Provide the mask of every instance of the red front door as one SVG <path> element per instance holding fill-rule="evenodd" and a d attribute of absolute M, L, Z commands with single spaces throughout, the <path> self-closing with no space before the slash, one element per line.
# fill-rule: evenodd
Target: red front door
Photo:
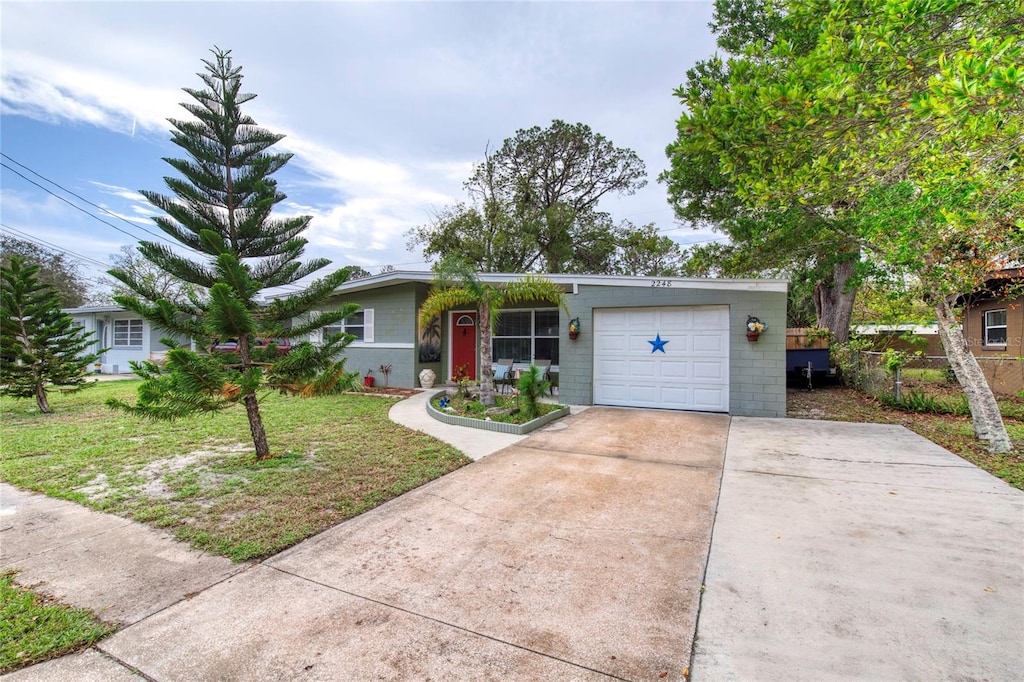
<path fill-rule="evenodd" d="M 477 376 L 476 368 L 477 362 L 477 314 L 473 312 L 454 312 L 451 317 L 452 322 L 451 365 L 451 376 L 455 375 L 458 368 L 465 365 L 464 370 L 471 380 L 475 380 Z"/>

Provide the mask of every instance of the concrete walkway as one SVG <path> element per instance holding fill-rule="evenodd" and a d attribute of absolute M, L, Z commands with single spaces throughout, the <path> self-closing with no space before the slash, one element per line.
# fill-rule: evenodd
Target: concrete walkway
<path fill-rule="evenodd" d="M 1004 681 L 1024 679 L 1024 493 L 900 426 L 807 421 L 733 418 L 698 630 L 692 678 L 695 682 L 738 680 L 975 680 Z"/>
<path fill-rule="evenodd" d="M 395 403 L 389 412 L 389 418 L 393 421 L 409 428 L 431 435 L 452 445 L 473 459 L 478 459 L 509 446 L 515 445 L 526 437 L 489 431 L 454 426 L 443 423 L 431 417 L 426 411 L 426 404 L 441 388 L 419 391 L 415 395 Z"/>

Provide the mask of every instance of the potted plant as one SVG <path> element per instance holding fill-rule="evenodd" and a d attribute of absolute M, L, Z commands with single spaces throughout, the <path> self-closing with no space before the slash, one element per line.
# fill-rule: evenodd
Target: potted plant
<path fill-rule="evenodd" d="M 754 342 L 758 341 L 760 334 L 766 329 L 766 325 L 757 318 L 755 317 L 748 317 L 747 324 L 747 341 Z"/>
<path fill-rule="evenodd" d="M 379 371 L 383 374 L 384 378 L 384 386 L 385 388 L 389 387 L 389 376 L 392 370 L 392 363 L 383 363 L 378 367 Z"/>
<path fill-rule="evenodd" d="M 574 318 L 570 321 L 569 328 L 569 335 L 570 339 L 574 340 L 578 338 L 580 331 L 580 325 L 579 318 Z"/>
<path fill-rule="evenodd" d="M 363 382 L 364 386 L 368 388 L 374 386 L 374 382 L 375 380 L 373 375 L 375 370 L 371 369 L 368 369 L 365 376 L 363 378 Z"/>

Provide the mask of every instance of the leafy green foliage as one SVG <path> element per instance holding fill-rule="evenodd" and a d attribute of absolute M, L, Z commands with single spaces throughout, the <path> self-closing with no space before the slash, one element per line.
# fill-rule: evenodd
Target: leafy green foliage
<path fill-rule="evenodd" d="M 890 394 L 884 394 L 879 397 L 882 402 L 892 407 L 912 412 L 936 414 L 951 414 L 965 416 L 969 415 L 970 411 L 965 397 L 961 395 L 954 399 L 943 399 L 934 397 L 923 391 L 915 389 L 911 389 L 902 393 L 898 400 Z"/>
<path fill-rule="evenodd" d="M 1011 448 L 994 399 L 957 325 L 948 297 L 977 289 L 990 271 L 1024 259 L 1024 165 L 1021 158 L 1024 136 L 1024 31 L 1024 5 L 1018 0 L 999 2 L 892 0 L 792 0 L 773 5 L 785 27 L 769 45 L 756 40 L 717 71 L 723 78 L 704 87 L 694 109 L 679 122 L 687 132 L 685 151 L 717 161 L 719 171 L 747 211 L 791 211 L 825 217 L 833 230 L 878 271 L 902 285 L 917 284 L 911 296 L 927 298 L 934 307 L 944 345 L 961 381 L 970 385 L 969 397 L 976 434 L 998 452 Z"/>
<path fill-rule="evenodd" d="M 204 350 L 219 341 L 237 340 L 236 352 L 205 355 L 183 347 L 173 347 L 164 366 L 146 362 L 132 367 L 147 380 L 140 389 L 137 405 L 111 399 L 110 406 L 155 419 L 176 419 L 245 404 L 256 453 L 263 459 L 270 456 L 256 392 L 263 388 L 308 396 L 350 388 L 355 378 L 338 356 L 353 337 L 341 334 L 316 347 L 307 341 L 296 344 L 288 356 L 257 348 L 254 340 L 275 338 L 302 339 L 353 314 L 358 307 L 346 304 L 330 312 L 313 313 L 351 273 L 345 267 L 308 285 L 302 292 L 263 303 L 259 294 L 266 289 L 290 285 L 330 264 L 324 259 L 301 262 L 306 242 L 301 236 L 311 217 L 273 218 L 273 207 L 286 198 L 272 177 L 291 157 L 270 150 L 283 136 L 262 129 L 240 108 L 256 96 L 241 92 L 241 69 L 233 66 L 229 51 L 215 49 L 201 77 L 205 89 L 184 88 L 194 101 L 181 104 L 195 119 L 173 121 L 172 141 L 186 152 L 187 159 L 165 159 L 182 176 L 165 178 L 171 196 L 143 190 L 142 194 L 165 214 L 153 219 L 163 231 L 203 259 L 198 261 L 154 242 L 142 242 L 137 249 L 151 268 L 119 267 L 109 272 L 130 292 L 115 295 L 115 301 L 168 331 L 193 340 Z M 177 287 L 158 287 L 152 275 L 155 270 L 182 284 Z"/>
<path fill-rule="evenodd" d="M 527 369 L 523 371 L 517 383 L 519 394 L 518 398 L 521 409 L 527 419 L 534 419 L 538 414 L 538 404 L 541 398 L 547 395 L 551 387 L 551 383 L 546 379 L 544 370 L 532 364 Z"/>
<path fill-rule="evenodd" d="M 35 398 L 39 410 L 44 413 L 52 412 L 46 394 L 55 388 L 64 391 L 73 391 L 91 386 L 84 380 L 87 366 L 99 359 L 99 352 L 87 352 L 95 341 L 92 334 L 75 325 L 71 316 L 61 310 L 59 294 L 56 289 L 38 279 L 39 266 L 26 264 L 20 256 L 13 256 L 7 266 L 0 266 L 0 372 L 0 393 L 19 398 Z"/>
<path fill-rule="evenodd" d="M 646 184 L 644 162 L 631 150 L 617 147 L 582 123 L 571 125 L 557 119 L 547 128 L 534 127 L 520 130 L 493 153 L 488 151 L 465 185 L 471 201 L 444 208 L 431 222 L 410 231 L 409 249 L 421 246 L 426 257 L 457 253 L 476 270 L 484 272 L 568 272 L 668 276 L 678 274 L 681 257 L 678 246 L 650 224 L 639 228 L 628 221 L 616 224 L 608 214 L 597 210 L 601 199 L 610 194 L 631 194 Z"/>
<path fill-rule="evenodd" d="M 658 178 L 667 185 L 670 200 L 679 219 L 700 228 L 710 227 L 728 236 L 729 242 L 702 244 L 688 250 L 685 273 L 697 276 L 783 276 L 792 279 L 799 294 L 791 300 L 792 326 L 831 328 L 841 342 L 847 339 L 855 291 L 862 274 L 854 271 L 859 259 L 859 245 L 841 230 L 842 217 L 829 202 L 802 201 L 792 198 L 769 205 L 752 205 L 739 190 L 741 186 L 732 174 L 733 153 L 745 149 L 731 142 L 749 137 L 760 141 L 767 135 L 758 119 L 730 120 L 727 131 L 704 125 L 730 90 L 750 87 L 751 73 L 781 61 L 772 48 L 781 43 L 799 46 L 795 53 L 804 53 L 813 46 L 812 35 L 792 21 L 781 2 L 717 0 L 712 28 L 718 36 L 718 46 L 731 57 L 726 63 L 718 54 L 686 71 L 686 83 L 675 91 L 684 111 L 677 124 L 677 137 L 666 150 L 671 166 Z"/>

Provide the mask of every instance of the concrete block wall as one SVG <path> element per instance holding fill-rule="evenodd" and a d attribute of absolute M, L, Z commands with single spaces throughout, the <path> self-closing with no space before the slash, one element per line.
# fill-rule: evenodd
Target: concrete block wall
<path fill-rule="evenodd" d="M 577 294 L 568 296 L 570 314 L 560 313 L 560 396 L 562 401 L 574 404 L 593 404 L 593 309 L 598 308 L 709 305 L 729 305 L 729 325 L 730 414 L 739 416 L 784 417 L 786 408 L 785 348 L 786 328 L 786 293 L 758 290 L 753 286 L 746 290 L 735 284 L 723 289 L 687 288 L 686 283 L 673 280 L 672 287 L 613 286 L 579 285 Z M 746 321 L 749 314 L 755 316 L 769 326 L 756 343 L 746 339 Z M 577 340 L 568 339 L 568 319 L 579 317 L 583 332 Z"/>
<path fill-rule="evenodd" d="M 373 370 L 377 385 L 383 385 L 383 378 L 378 369 L 381 364 L 392 364 L 389 386 L 410 388 L 418 385 L 416 378 L 416 318 L 417 306 L 415 284 L 404 284 L 382 289 L 348 294 L 339 299 L 338 303 L 353 303 L 374 311 L 374 339 L 368 343 L 355 342 L 345 350 L 346 370 L 357 371 L 364 377 L 369 369 Z"/>

